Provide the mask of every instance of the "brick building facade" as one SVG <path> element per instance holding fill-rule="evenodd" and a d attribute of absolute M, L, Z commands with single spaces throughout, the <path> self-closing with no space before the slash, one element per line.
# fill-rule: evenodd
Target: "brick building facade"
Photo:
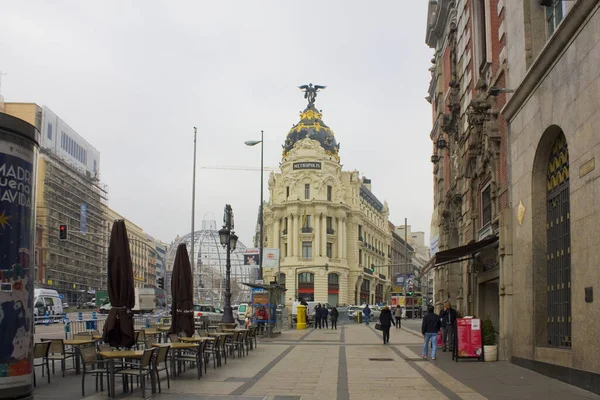
<path fill-rule="evenodd" d="M 505 12 L 504 2 L 499 0 L 457 0 L 429 3 L 426 42 L 435 52 L 430 70 L 432 74 L 427 100 L 432 104 L 433 126 L 430 136 L 434 146 L 431 160 L 434 165 L 434 218 L 439 224 L 439 252 L 430 261 L 423 272 L 435 267 L 435 302 L 438 306 L 448 299 L 461 314 L 483 317 L 488 314 L 500 332 L 500 356 L 504 358 L 508 334 L 503 328 L 504 311 L 501 290 L 503 278 L 500 273 L 503 263 L 507 262 L 504 252 L 504 242 L 508 236 L 505 222 L 509 204 L 507 164 L 507 126 L 499 112 L 505 104 L 506 45 Z"/>

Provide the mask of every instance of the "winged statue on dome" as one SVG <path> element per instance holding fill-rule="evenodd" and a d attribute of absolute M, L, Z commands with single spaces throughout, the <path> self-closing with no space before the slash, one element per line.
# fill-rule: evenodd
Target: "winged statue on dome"
<path fill-rule="evenodd" d="M 305 94 L 304 98 L 308 100 L 308 105 L 310 106 L 314 105 L 315 100 L 317 96 L 317 92 L 322 89 L 326 89 L 326 86 L 318 85 L 314 85 L 314 87 L 312 83 L 307 84 L 309 85 L 302 85 L 298 87 L 299 89 L 303 90 Z"/>

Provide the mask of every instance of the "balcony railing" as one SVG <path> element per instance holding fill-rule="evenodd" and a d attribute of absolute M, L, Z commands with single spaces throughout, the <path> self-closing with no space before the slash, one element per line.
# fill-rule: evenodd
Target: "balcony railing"
<path fill-rule="evenodd" d="M 362 242 L 364 242 L 364 240 L 362 236 L 359 236 L 358 240 Z"/>
<path fill-rule="evenodd" d="M 302 230 L 301 228 L 302 233 L 311 233 L 313 232 L 313 228 L 311 227 L 302 227 Z"/>
<path fill-rule="evenodd" d="M 327 228 L 327 234 L 332 235 L 336 234 L 335 233 L 335 230 L 332 228 Z"/>
<path fill-rule="evenodd" d="M 283 228 L 282 233 L 284 236 L 287 235 L 288 231 L 287 233 L 287 229 L 288 228 L 284 229 Z"/>

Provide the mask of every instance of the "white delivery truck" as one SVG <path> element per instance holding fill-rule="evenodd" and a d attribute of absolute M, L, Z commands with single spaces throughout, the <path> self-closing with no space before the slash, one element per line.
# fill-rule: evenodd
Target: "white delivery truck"
<path fill-rule="evenodd" d="M 62 318 L 63 310 L 63 301 L 56 290 L 49 289 L 35 288 L 34 291 L 34 316 L 36 320 L 41 320 L 48 314 L 50 320 L 58 320 Z"/>
<path fill-rule="evenodd" d="M 135 304 L 132 310 L 135 313 L 150 313 L 154 311 L 157 307 L 157 298 L 156 289 L 152 288 L 135 288 Z M 99 307 L 98 312 L 102 314 L 108 314 L 108 313 L 112 307 L 109 298 L 107 297 L 104 304 Z"/>

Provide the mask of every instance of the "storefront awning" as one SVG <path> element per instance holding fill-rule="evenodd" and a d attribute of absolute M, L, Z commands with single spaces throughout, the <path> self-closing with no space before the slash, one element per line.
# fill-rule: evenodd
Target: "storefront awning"
<path fill-rule="evenodd" d="M 489 236 L 479 241 L 470 243 L 469 244 L 438 252 L 432 257 L 422 270 L 421 275 L 425 274 L 430 270 L 435 267 L 466 260 L 472 259 L 474 255 L 489 247 L 495 246 L 498 241 L 498 236 Z"/>

